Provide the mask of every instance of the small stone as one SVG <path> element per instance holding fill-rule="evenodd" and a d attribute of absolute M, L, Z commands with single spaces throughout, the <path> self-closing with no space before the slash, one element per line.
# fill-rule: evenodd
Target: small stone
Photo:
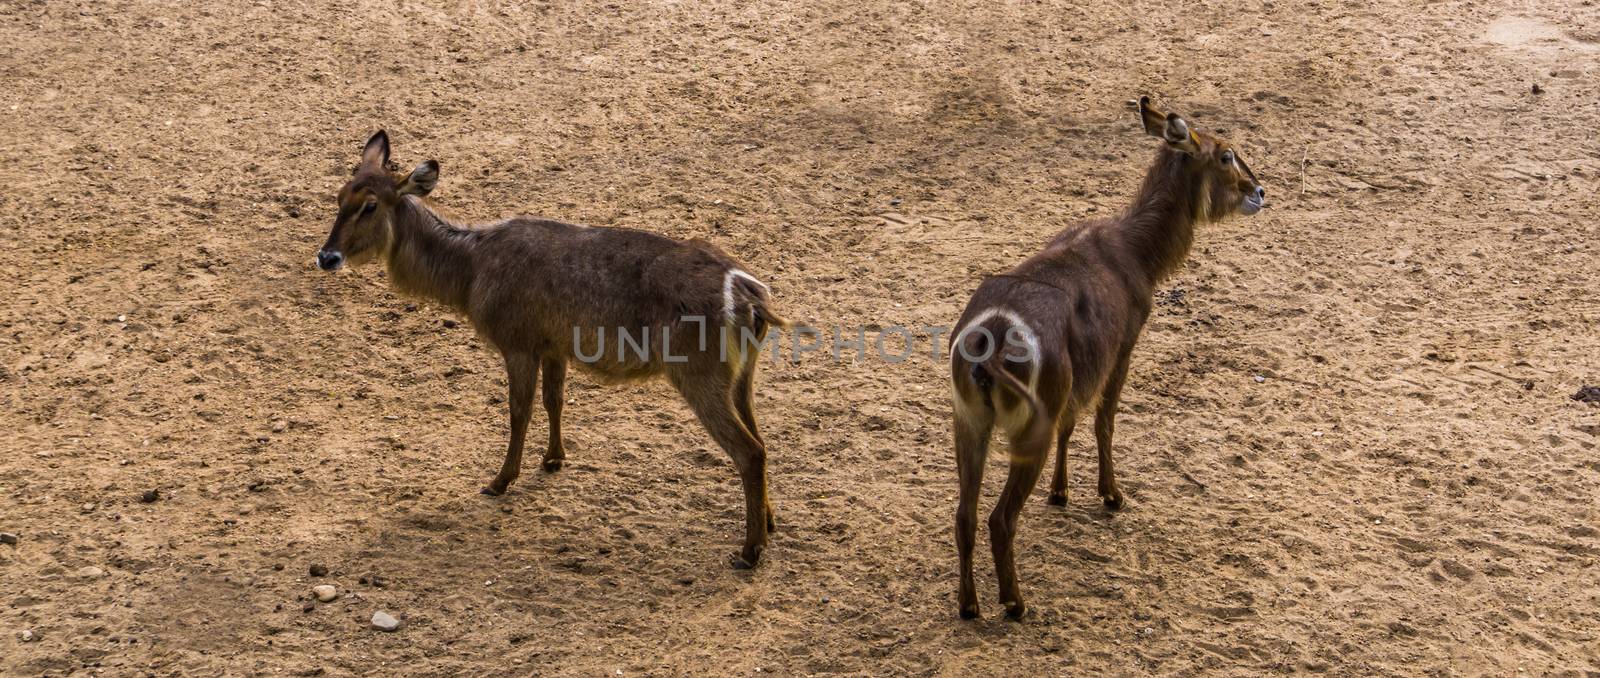
<path fill-rule="evenodd" d="M 337 587 L 330 585 L 321 585 L 313 587 L 312 591 L 320 602 L 331 602 L 337 598 Z"/>
<path fill-rule="evenodd" d="M 1531 92 L 1536 95 L 1544 93 L 1544 89 L 1541 85 L 1537 83 L 1533 83 L 1531 87 Z"/>
<path fill-rule="evenodd" d="M 97 506 L 93 503 L 85 503 L 80 507 L 82 511 L 86 513 L 94 511 Z"/>
<path fill-rule="evenodd" d="M 319 564 L 314 564 L 309 567 L 309 575 L 315 577 L 322 577 L 328 575 L 328 569 L 326 566 Z"/>
<path fill-rule="evenodd" d="M 26 629 L 20 632 L 20 638 L 21 642 L 33 642 L 38 639 L 38 635 L 32 629 Z"/>
<path fill-rule="evenodd" d="M 398 629 L 401 621 L 383 611 L 376 611 L 370 620 L 373 627 L 386 632 L 392 632 Z"/>
<path fill-rule="evenodd" d="M 443 326 L 446 328 L 454 328 L 458 326 L 458 322 L 452 319 L 446 318 L 441 321 Z"/>
<path fill-rule="evenodd" d="M 1259 375 L 1255 375 L 1253 378 L 1256 383 L 1264 383 L 1267 379 L 1263 376 Z"/>
<path fill-rule="evenodd" d="M 296 207 L 290 207 L 287 211 L 288 216 L 292 218 L 299 218 L 301 214 L 300 210 Z"/>
<path fill-rule="evenodd" d="M 13 533 L 0 532 L 0 544 L 15 545 L 19 543 L 19 536 Z"/>
<path fill-rule="evenodd" d="M 1595 404 L 1600 404 L 1600 386 L 1583 385 L 1571 398 L 1580 402 Z"/>
<path fill-rule="evenodd" d="M 105 576 L 106 572 L 102 569 L 94 566 L 86 566 L 76 571 L 76 576 L 82 579 L 97 579 Z"/>
<path fill-rule="evenodd" d="M 302 608 L 302 612 L 309 613 L 315 610 L 315 603 L 308 601 L 303 604 Z"/>
<path fill-rule="evenodd" d="M 154 503 L 160 499 L 160 493 L 158 489 L 150 489 L 143 492 L 140 499 L 142 503 Z"/>
<path fill-rule="evenodd" d="M 275 433 L 281 433 L 288 429 L 289 423 L 285 420 L 279 419 L 271 422 L 271 431 Z"/>

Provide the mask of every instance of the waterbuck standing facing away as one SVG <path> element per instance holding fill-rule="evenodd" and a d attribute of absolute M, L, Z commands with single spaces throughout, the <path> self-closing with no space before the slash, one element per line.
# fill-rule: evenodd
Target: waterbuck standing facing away
<path fill-rule="evenodd" d="M 478 227 L 462 227 L 439 215 L 424 199 L 438 181 L 439 163 L 429 159 L 404 176 L 388 172 L 389 140 L 381 129 L 368 140 L 353 178 L 337 193 L 338 211 L 331 233 L 317 256 L 317 265 L 328 272 L 376 258 L 383 260 L 393 284 L 403 292 L 430 299 L 468 315 L 478 333 L 503 354 L 509 383 L 510 442 L 502 467 L 483 493 L 500 496 L 518 476 L 539 373 L 543 370 L 544 406 L 549 418 L 549 443 L 542 462 L 546 472 L 559 469 L 565 456 L 559 431 L 566 368 L 572 358 L 604 381 L 623 381 L 665 375 L 739 469 L 746 503 L 746 537 L 734 567 L 755 567 L 766 545 L 775 520 L 767 495 L 766 452 L 752 409 L 752 389 L 760 351 L 770 327 L 787 325 L 772 310 L 766 287 L 729 256 L 703 240 L 684 242 L 637 230 L 583 227 L 544 219 L 517 217 Z M 607 328 L 618 332 L 611 344 L 605 341 Z"/>
<path fill-rule="evenodd" d="M 1052 239 L 1045 249 L 1009 271 L 981 283 L 960 319 L 952 343 L 951 375 L 954 394 L 954 433 L 960 489 L 955 528 L 960 562 L 959 611 L 964 619 L 980 615 L 972 568 L 978 498 L 991 431 L 997 423 L 1006 431 L 1011 448 L 1009 477 L 988 522 L 1001 602 L 1011 618 L 1020 618 L 1026 610 L 1017 582 L 1014 543 L 1019 513 L 1048 460 L 1052 435 L 1056 437 L 1056 471 L 1049 499 L 1051 504 L 1066 504 L 1066 447 L 1079 415 L 1097 406 L 1095 425 L 1099 464 L 1098 492 L 1108 510 L 1121 509 L 1124 499 L 1115 482 L 1111 455 L 1114 418 L 1132 350 L 1150 312 L 1154 287 L 1186 259 L 1197 225 L 1218 221 L 1235 213 L 1254 215 L 1264 206 L 1264 189 L 1228 142 L 1192 129 L 1183 118 L 1155 110 L 1146 96 L 1138 105 L 1145 131 L 1165 141 L 1130 208 L 1115 218 L 1073 224 Z"/>

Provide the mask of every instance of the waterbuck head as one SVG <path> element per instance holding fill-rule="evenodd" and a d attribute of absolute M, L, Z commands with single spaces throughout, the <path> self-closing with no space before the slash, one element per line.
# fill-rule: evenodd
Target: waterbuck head
<path fill-rule="evenodd" d="M 434 159 L 423 162 L 407 175 L 393 173 L 388 170 L 390 147 L 386 131 L 378 130 L 367 142 L 353 176 L 338 192 L 336 217 L 328 239 L 317 254 L 316 265 L 324 271 L 337 271 L 347 260 L 353 265 L 365 262 L 377 255 L 388 253 L 393 240 L 393 218 L 405 195 L 426 196 L 438 181 L 439 165 Z"/>
<path fill-rule="evenodd" d="M 1191 188 L 1196 220 L 1204 222 L 1218 221 L 1236 212 L 1247 216 L 1257 214 L 1264 205 L 1265 191 L 1236 149 L 1228 141 L 1194 129 L 1178 114 L 1163 112 L 1155 108 L 1148 97 L 1141 97 L 1139 104 L 1140 115 L 1146 132 L 1163 140 L 1171 150 L 1186 156 L 1185 183 Z"/>

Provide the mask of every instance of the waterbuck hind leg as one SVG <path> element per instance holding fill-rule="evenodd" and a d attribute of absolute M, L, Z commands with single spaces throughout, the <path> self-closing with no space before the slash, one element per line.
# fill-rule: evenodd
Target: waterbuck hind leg
<path fill-rule="evenodd" d="M 673 382 L 712 437 L 731 457 L 740 473 L 746 505 L 746 534 L 742 550 L 731 559 L 735 569 L 750 569 L 756 566 L 768 543 L 769 502 L 767 494 L 766 451 L 764 446 L 742 422 L 733 401 L 733 385 L 726 371 L 697 371 L 691 367 L 671 373 Z"/>
<path fill-rule="evenodd" d="M 1124 351 L 1105 385 L 1095 421 L 1095 431 L 1098 454 L 1098 492 L 1106 508 L 1111 511 L 1118 511 L 1124 507 L 1124 498 L 1115 480 L 1114 464 L 1112 460 L 1114 423 L 1121 391 L 1127 374 L 1130 351 Z"/>
<path fill-rule="evenodd" d="M 519 474 L 525 436 L 530 419 L 539 365 L 538 357 L 519 353 L 508 353 L 504 355 L 509 385 L 508 401 L 511 427 L 507 452 L 499 472 L 482 493 L 494 496 L 502 495 Z"/>
<path fill-rule="evenodd" d="M 564 388 L 567 366 L 564 360 L 557 357 L 547 357 L 542 361 L 543 381 L 543 403 L 547 415 L 549 430 L 549 442 L 541 464 L 544 471 L 555 472 L 563 466 L 565 456 L 560 424 L 562 408 L 564 403 Z"/>
<path fill-rule="evenodd" d="M 1048 501 L 1049 505 L 1064 506 L 1068 504 L 1067 474 L 1067 453 L 1069 440 L 1077 422 L 1063 418 L 1057 440 L 1055 470 Z"/>
<path fill-rule="evenodd" d="M 760 359 L 752 353 L 745 362 L 740 373 L 735 379 L 732 400 L 740 420 L 758 443 L 765 447 L 764 440 L 759 431 L 753 409 L 753 384 Z M 770 533 L 776 530 L 775 514 L 769 502 L 766 507 L 767 521 L 767 529 Z"/>
<path fill-rule="evenodd" d="M 1014 544 L 1020 511 L 1037 482 L 1049 457 L 1051 438 L 1055 426 L 1039 426 L 1029 422 L 1021 431 L 1010 438 L 1010 468 L 1008 478 L 999 500 L 989 519 L 991 544 L 999 585 L 999 597 L 1009 619 L 1019 619 L 1027 612 L 1017 579 Z M 1031 417 L 1046 416 L 1040 413 L 1031 413 Z"/>
<path fill-rule="evenodd" d="M 956 540 L 958 549 L 960 580 L 958 592 L 958 608 L 962 619 L 976 619 L 980 612 L 973 571 L 973 555 L 977 525 L 977 509 L 992 427 L 992 419 L 979 414 L 964 415 L 958 403 L 954 429 L 959 488 L 959 497 L 956 515 Z"/>

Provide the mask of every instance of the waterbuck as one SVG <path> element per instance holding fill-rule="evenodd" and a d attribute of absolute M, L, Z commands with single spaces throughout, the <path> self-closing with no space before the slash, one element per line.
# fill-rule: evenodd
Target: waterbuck
<path fill-rule="evenodd" d="M 1252 216 L 1263 208 L 1265 191 L 1234 148 L 1224 140 L 1195 130 L 1179 115 L 1159 112 L 1146 96 L 1138 102 L 1144 130 L 1164 142 L 1131 205 L 1117 217 L 1071 224 L 1041 251 L 1005 273 L 991 276 L 978 287 L 959 321 L 952 342 L 951 376 L 954 402 L 954 434 L 959 481 L 956 533 L 960 567 L 959 612 L 964 619 L 977 618 L 979 609 L 972 569 L 979 492 L 992 429 L 998 424 L 1008 436 L 1011 449 L 1009 477 L 988 522 L 1001 602 L 1010 618 L 1019 618 L 1027 611 L 1017 583 L 1014 543 L 1019 512 L 1043 470 L 1055 435 L 1057 460 L 1049 501 L 1057 506 L 1066 504 L 1066 448 L 1079 414 L 1096 407 L 1095 430 L 1099 463 L 1098 493 L 1107 509 L 1119 510 L 1125 501 L 1115 482 L 1111 453 L 1114 418 L 1132 350 L 1151 310 L 1154 286 L 1183 262 L 1190 248 L 1196 226 L 1218 221 L 1236 213 Z"/>
<path fill-rule="evenodd" d="M 500 496 L 518 476 L 539 373 L 543 372 L 544 404 L 549 420 L 549 442 L 541 466 L 550 473 L 559 469 L 565 457 L 560 430 L 564 383 L 572 359 L 603 381 L 614 382 L 665 375 L 739 469 L 746 503 L 746 533 L 742 550 L 732 558 L 735 568 L 756 566 L 776 522 L 767 493 L 766 449 L 753 412 L 752 393 L 759 352 L 770 328 L 787 325 L 772 309 L 767 288 L 734 259 L 706 241 L 681 241 L 634 229 L 587 227 L 531 217 L 516 217 L 485 225 L 464 227 L 438 214 L 425 198 L 438 182 L 439 163 L 428 159 L 405 176 L 389 172 L 389 137 L 381 129 L 367 141 L 353 177 L 337 194 L 338 210 L 331 233 L 315 258 L 319 268 L 329 271 L 381 258 L 393 285 L 403 292 L 438 302 L 467 316 L 479 334 L 502 353 L 509 383 L 510 439 L 502 467 L 483 492 Z M 606 330 L 617 332 L 608 344 Z"/>

